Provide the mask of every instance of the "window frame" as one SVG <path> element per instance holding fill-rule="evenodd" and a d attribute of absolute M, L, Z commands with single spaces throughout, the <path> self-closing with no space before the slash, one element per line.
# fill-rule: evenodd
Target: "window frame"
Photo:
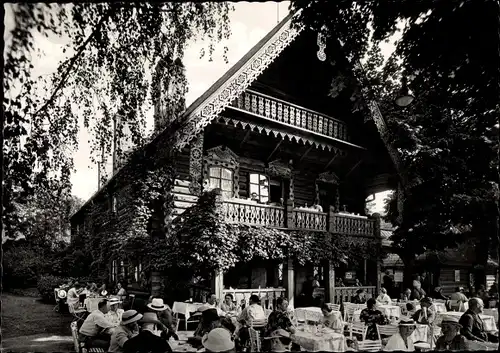
<path fill-rule="evenodd" d="M 258 196 L 259 202 L 265 203 L 269 203 L 270 201 L 270 179 L 268 175 L 262 173 L 256 172 L 250 172 L 248 178 L 248 195 L 250 198 L 252 193 L 251 187 L 252 185 L 256 185 L 258 186 L 258 190 L 257 194 Z M 267 182 L 267 196 L 263 196 L 262 193 L 262 187 L 265 186 L 260 184 L 261 177 L 265 178 Z M 258 179 L 258 183 L 254 183 L 250 180 L 252 179 L 252 175 L 257 175 Z M 262 201 L 262 197 L 266 197 L 267 199 L 266 201 Z"/>
<path fill-rule="evenodd" d="M 235 177 L 234 179 L 235 172 L 230 168 L 224 167 L 226 166 L 216 165 L 210 165 L 208 168 L 208 182 L 211 188 L 212 188 L 212 184 L 211 180 L 216 178 L 219 182 L 219 187 L 218 187 L 221 191 L 223 196 L 227 194 L 229 194 L 231 199 L 234 195 L 234 189 Z M 222 188 L 223 183 L 221 182 L 223 181 L 230 181 L 231 185 L 229 190 L 226 190 Z M 212 169 L 219 169 L 220 171 L 219 176 L 212 176 L 212 172 L 211 174 Z M 230 173 L 230 178 L 224 178 L 223 176 L 223 172 L 224 170 Z"/>

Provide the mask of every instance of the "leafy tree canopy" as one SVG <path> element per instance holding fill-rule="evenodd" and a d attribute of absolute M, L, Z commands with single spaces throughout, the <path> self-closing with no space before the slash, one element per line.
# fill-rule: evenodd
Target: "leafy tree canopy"
<path fill-rule="evenodd" d="M 181 62 L 188 41 L 197 37 L 203 38 L 207 43 L 202 53 L 212 54 L 216 42 L 229 36 L 228 14 L 232 7 L 229 3 L 209 2 L 131 3 L 114 2 L 110 3 L 46 4 L 12 4 L 14 25 L 4 57 L 4 86 L 5 94 L 3 105 L 5 111 L 4 142 L 4 208 L 7 233 L 19 222 L 14 204 L 25 204 L 38 185 L 56 183 L 68 193 L 70 189 L 69 179 L 73 165 L 71 152 L 78 147 L 79 118 L 92 134 L 93 159 L 104 151 L 111 152 L 113 119 L 119 117 L 116 130 L 120 137 L 126 125 L 130 129 L 133 144 L 138 147 L 145 142 L 145 105 L 151 98 L 151 82 L 163 79 L 183 80 L 183 69 L 160 73 L 162 77 L 156 77 L 154 68 L 159 60 L 170 58 Z M 45 36 L 69 36 L 66 49 L 72 53 L 49 78 L 43 79 L 32 76 L 32 58 L 38 54 L 35 42 L 35 32 Z M 46 91 L 45 97 L 33 93 L 37 91 Z"/>
<path fill-rule="evenodd" d="M 498 213 L 498 119 L 500 115 L 498 103 L 500 78 L 498 64 L 499 50 L 498 24 L 499 8 L 496 1 L 365 1 L 314 1 L 292 0 L 291 9 L 296 10 L 295 23 L 330 36 L 333 48 L 344 52 L 347 59 L 344 68 L 344 74 L 332 79 L 332 95 L 347 86 L 355 92 L 356 108 L 370 98 L 377 100 L 389 129 L 389 140 L 399 153 L 402 163 L 400 172 L 403 177 L 404 212 L 402 218 L 398 218 L 397 197 L 393 197 L 388 206 L 390 221 L 399 226 L 393 237 L 394 243 L 399 252 L 412 257 L 429 249 L 442 249 L 462 241 L 460 229 L 481 225 L 483 241 L 495 240 L 495 220 Z M 402 77 L 407 78 L 409 87 L 416 98 L 413 104 L 404 110 L 393 104 Z M 381 44 L 394 40 L 395 50 L 386 61 L 381 54 Z M 356 63 L 365 60 L 364 70 Z M 350 62 L 354 69 L 347 68 Z"/>

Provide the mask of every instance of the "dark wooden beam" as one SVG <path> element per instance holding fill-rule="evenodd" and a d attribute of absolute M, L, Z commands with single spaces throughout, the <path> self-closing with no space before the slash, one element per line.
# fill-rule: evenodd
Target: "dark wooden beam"
<path fill-rule="evenodd" d="M 345 179 L 359 166 L 362 162 L 362 160 L 359 160 L 351 169 L 345 176 L 344 179 Z"/>
<path fill-rule="evenodd" d="M 326 171 L 329 167 L 340 154 L 340 152 L 336 152 L 332 159 L 328 162 L 324 169 Z"/>
<path fill-rule="evenodd" d="M 251 129 L 249 129 L 241 142 L 239 146 L 240 150 L 244 144 L 248 139 L 251 133 Z"/>
<path fill-rule="evenodd" d="M 312 149 L 315 146 L 311 145 L 301 157 L 299 161 L 299 163 L 305 158 Z"/>
<path fill-rule="evenodd" d="M 278 149 L 283 141 L 284 140 L 279 140 L 279 141 L 276 145 L 272 152 L 271 153 L 267 158 L 268 163 L 272 157 Z"/>

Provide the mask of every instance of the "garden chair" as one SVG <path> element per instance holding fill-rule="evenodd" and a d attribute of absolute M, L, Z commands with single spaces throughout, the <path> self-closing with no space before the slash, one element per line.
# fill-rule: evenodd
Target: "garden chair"
<path fill-rule="evenodd" d="M 378 338 L 381 342 L 386 343 L 385 341 L 390 337 L 395 334 L 398 333 L 398 326 L 392 325 L 380 325 L 376 324 L 378 336 Z M 384 336 L 384 339 L 382 339 L 382 336 Z"/>
<path fill-rule="evenodd" d="M 249 327 L 248 329 L 250 340 L 249 338 L 250 344 L 250 351 L 253 352 L 261 352 L 261 341 L 260 332 L 253 328 L 254 327 Z"/>
<path fill-rule="evenodd" d="M 68 305 L 69 312 L 71 313 L 73 317 L 75 322 L 83 321 L 87 312 L 85 308 L 81 307 L 80 307 L 76 309 L 75 308 L 73 305 Z"/>
<path fill-rule="evenodd" d="M 367 326 L 362 322 L 353 322 L 349 324 L 349 337 L 352 341 L 353 335 L 358 334 L 356 335 L 361 335 L 361 340 L 365 340 L 367 332 Z"/>
<path fill-rule="evenodd" d="M 377 352 L 382 351 L 382 343 L 380 340 L 374 341 L 368 340 L 364 340 L 362 341 L 358 341 L 357 343 L 358 349 L 359 351 L 372 352 Z"/>
<path fill-rule="evenodd" d="M 331 310 L 336 311 L 340 311 L 341 307 L 341 305 L 339 304 L 335 304 L 327 303 L 327 305 L 330 309 Z"/>

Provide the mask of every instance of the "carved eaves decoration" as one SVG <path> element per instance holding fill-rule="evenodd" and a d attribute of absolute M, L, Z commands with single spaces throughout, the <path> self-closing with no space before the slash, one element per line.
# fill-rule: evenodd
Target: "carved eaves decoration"
<path fill-rule="evenodd" d="M 280 160 L 277 160 L 273 161 L 268 164 L 268 168 L 266 168 L 266 174 L 272 177 L 278 177 L 286 179 L 290 179 L 292 175 L 292 169 L 290 165 Z"/>
<path fill-rule="evenodd" d="M 281 53 L 298 35 L 302 31 L 291 27 L 291 15 L 288 19 L 270 39 L 245 63 L 196 109 L 190 115 L 187 120 L 187 124 L 175 133 L 173 144 L 180 151 L 192 140 L 235 99 L 243 93 L 250 85 Z"/>
<path fill-rule="evenodd" d="M 203 152 L 204 136 L 203 132 L 199 134 L 196 140 L 193 141 L 190 146 L 190 161 L 189 167 L 190 179 L 189 190 L 192 195 L 200 195 L 202 190 L 203 156 Z"/>
<path fill-rule="evenodd" d="M 207 150 L 204 160 L 203 176 L 207 181 L 209 177 L 209 167 L 221 167 L 229 169 L 233 172 L 233 197 L 238 199 L 239 191 L 239 162 L 238 157 L 233 151 L 228 148 L 224 146 L 218 146 Z"/>
<path fill-rule="evenodd" d="M 328 172 L 324 172 L 318 175 L 318 177 L 316 180 L 317 184 L 318 182 L 336 185 L 340 184 L 339 183 L 339 179 L 337 175 L 333 172 L 327 171 Z"/>

